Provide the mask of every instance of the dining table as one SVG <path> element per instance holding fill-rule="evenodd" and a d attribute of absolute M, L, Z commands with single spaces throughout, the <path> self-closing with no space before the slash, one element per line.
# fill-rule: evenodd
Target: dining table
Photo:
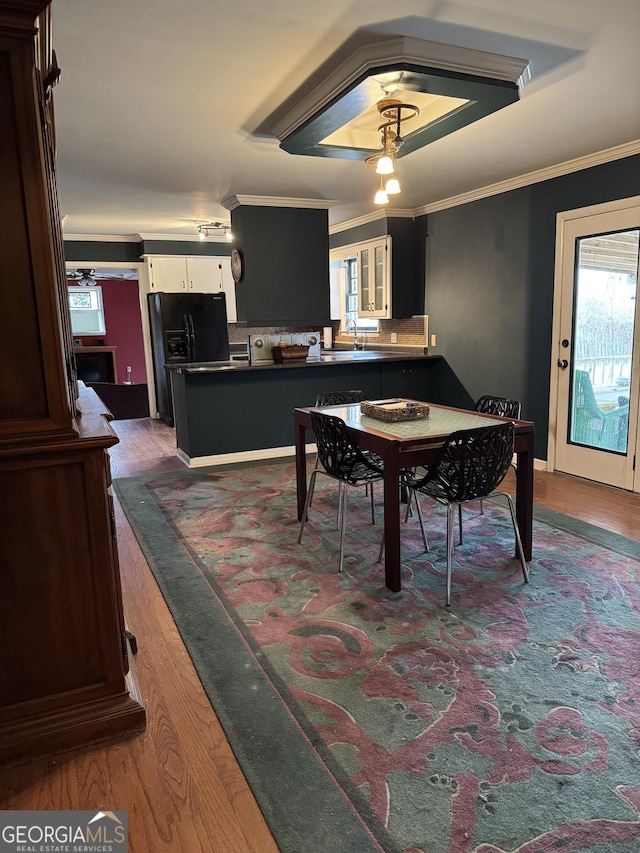
<path fill-rule="evenodd" d="M 311 427 L 311 412 L 320 411 L 339 417 L 344 421 L 352 439 L 361 449 L 376 452 L 384 461 L 384 495 L 383 502 L 384 524 L 384 567 L 386 588 L 394 592 L 401 591 L 401 552 L 400 519 L 401 499 L 400 470 L 431 465 L 447 437 L 453 432 L 512 421 L 515 425 L 516 483 L 516 514 L 526 561 L 532 560 L 533 516 L 534 422 L 482 414 L 475 411 L 428 403 L 428 417 L 394 422 L 383 421 L 362 413 L 360 404 L 294 408 L 295 455 L 298 521 L 302 519 L 307 493 L 307 434 Z"/>

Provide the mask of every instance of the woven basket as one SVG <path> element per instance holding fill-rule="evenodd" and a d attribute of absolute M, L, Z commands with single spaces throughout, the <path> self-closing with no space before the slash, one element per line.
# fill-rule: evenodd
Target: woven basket
<path fill-rule="evenodd" d="M 277 363 L 283 363 L 284 361 L 299 360 L 303 360 L 308 357 L 309 349 L 309 345 L 290 345 L 283 347 L 273 347 L 272 350 L 274 361 Z"/>
<path fill-rule="evenodd" d="M 360 403 L 362 413 L 376 419 L 388 422 L 394 422 L 429 418 L 430 407 L 422 402 L 404 398 L 392 398 L 377 401 L 364 401 Z"/>

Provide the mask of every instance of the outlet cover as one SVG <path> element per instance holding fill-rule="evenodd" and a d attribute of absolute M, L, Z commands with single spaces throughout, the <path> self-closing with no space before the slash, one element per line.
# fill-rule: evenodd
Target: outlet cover
<path fill-rule="evenodd" d="M 434 334 L 432 334 L 430 340 L 430 346 L 435 347 L 436 345 L 436 335 Z"/>
<path fill-rule="evenodd" d="M 391 343 L 397 343 L 397 334 L 396 332 L 392 332 L 391 335 Z"/>

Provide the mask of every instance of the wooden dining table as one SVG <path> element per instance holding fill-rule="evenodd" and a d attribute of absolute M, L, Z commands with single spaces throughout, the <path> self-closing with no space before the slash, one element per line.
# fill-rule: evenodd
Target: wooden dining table
<path fill-rule="evenodd" d="M 320 411 L 339 417 L 344 421 L 354 442 L 362 449 L 372 451 L 381 456 L 384 462 L 384 523 L 385 585 L 395 593 L 401 589 L 400 510 L 401 501 L 399 483 L 401 469 L 427 466 L 433 462 L 447 437 L 454 431 L 492 425 L 513 420 L 467 410 L 430 404 L 429 417 L 408 421 L 386 422 L 362 414 L 359 404 L 338 406 L 294 408 L 297 503 L 298 519 L 301 521 L 307 494 L 307 433 L 311 428 L 311 411 Z M 515 419 L 515 452 L 517 456 L 516 487 L 516 513 L 526 561 L 532 559 L 533 507 L 534 422 Z"/>

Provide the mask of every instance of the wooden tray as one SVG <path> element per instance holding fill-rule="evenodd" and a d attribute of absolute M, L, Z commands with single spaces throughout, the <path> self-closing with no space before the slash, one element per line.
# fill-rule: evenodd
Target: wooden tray
<path fill-rule="evenodd" d="M 362 401 L 360 405 L 362 414 L 387 422 L 395 422 L 428 418 L 430 410 L 429 406 L 423 402 L 405 398 L 390 398 L 385 400 L 367 401 Z"/>
<path fill-rule="evenodd" d="M 309 349 L 309 345 L 290 345 L 283 347 L 273 347 L 272 350 L 274 361 L 277 363 L 283 363 L 284 361 L 297 360 L 303 360 L 308 357 Z"/>

